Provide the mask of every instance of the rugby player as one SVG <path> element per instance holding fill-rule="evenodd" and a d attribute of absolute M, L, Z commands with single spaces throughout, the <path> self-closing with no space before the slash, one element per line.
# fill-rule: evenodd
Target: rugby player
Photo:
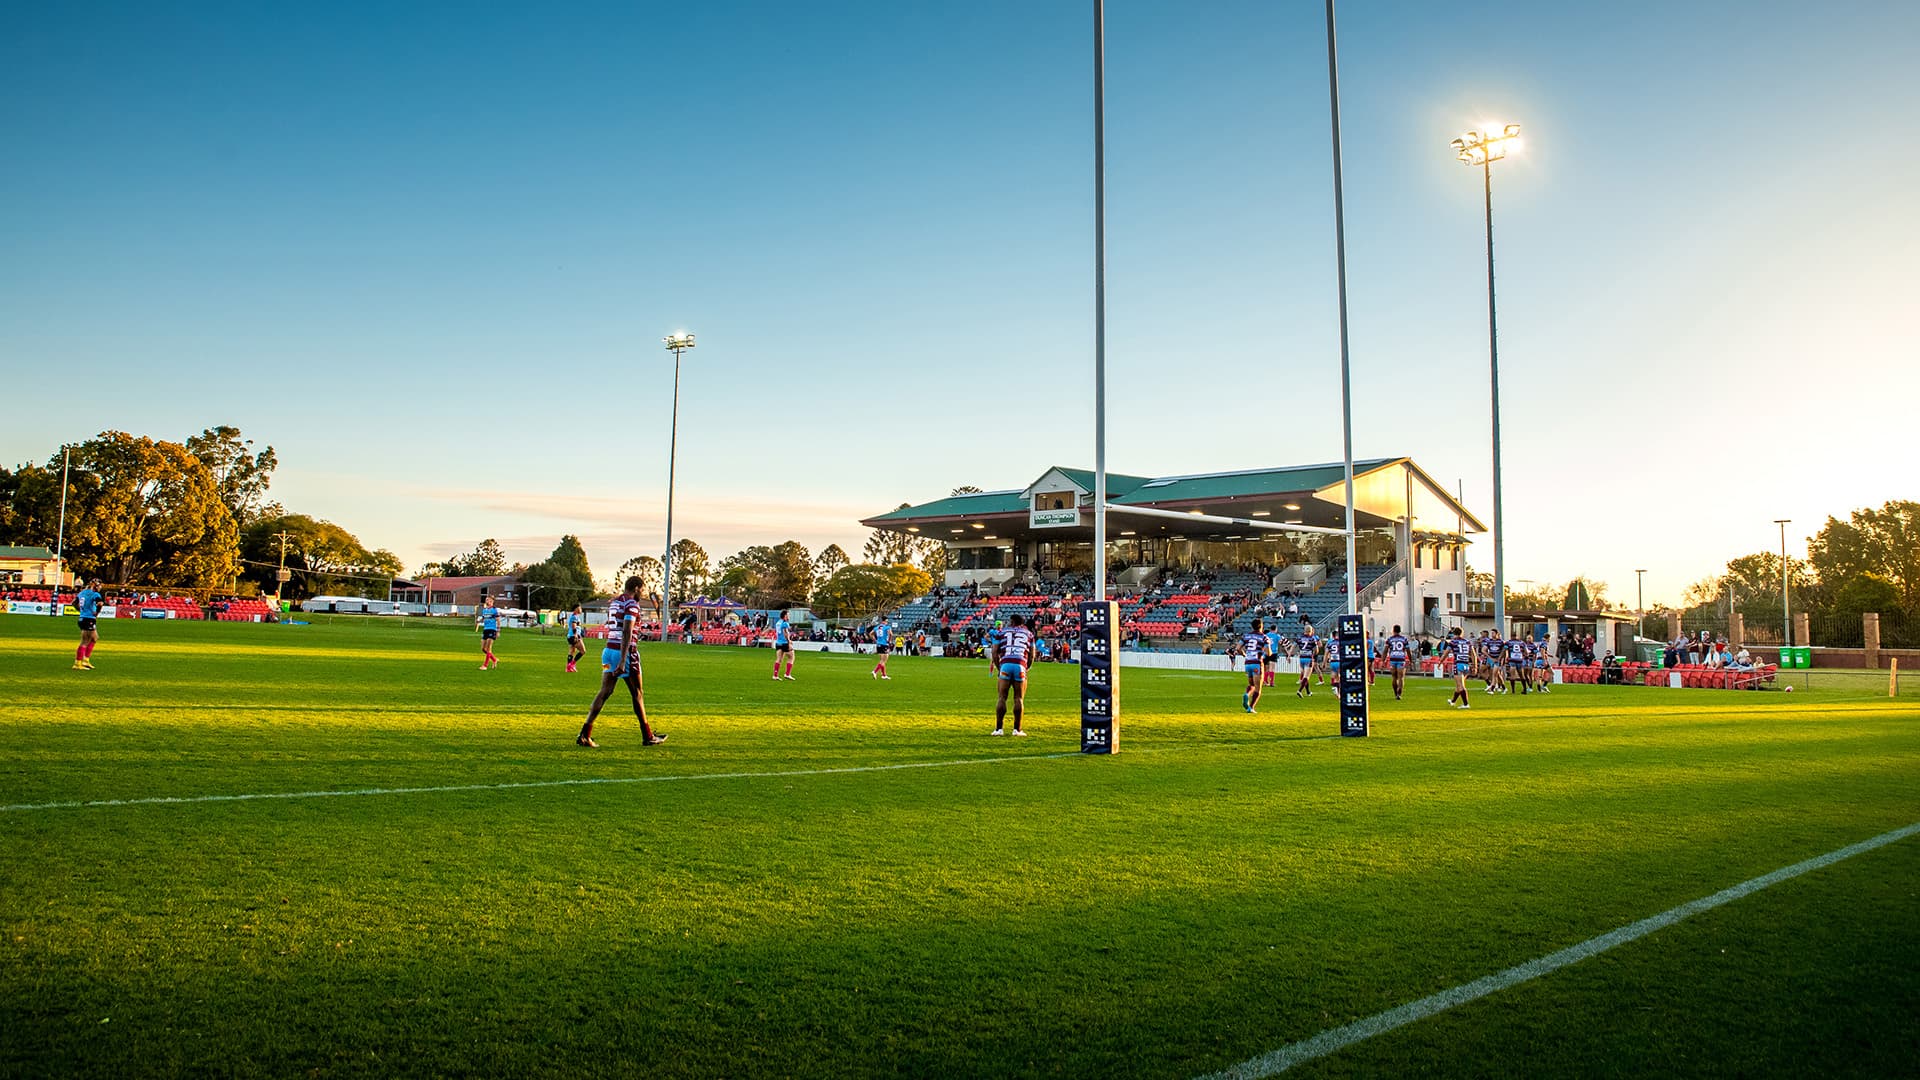
<path fill-rule="evenodd" d="M 1299 667 L 1299 680 L 1296 690 L 1296 697 L 1312 696 L 1311 677 L 1317 662 L 1320 643 L 1310 623 L 1304 623 L 1302 632 L 1296 639 L 1296 656 Z"/>
<path fill-rule="evenodd" d="M 565 670 L 569 673 L 576 673 L 578 661 L 585 656 L 584 631 L 584 619 L 582 605 L 576 603 L 566 617 L 566 629 L 568 652 Z"/>
<path fill-rule="evenodd" d="M 92 670 L 91 656 L 97 644 L 97 623 L 103 600 L 99 578 L 91 578 L 75 598 L 75 604 L 78 615 L 77 625 L 80 632 L 80 642 L 77 648 L 73 670 Z M 54 602 L 59 603 L 57 590 Z"/>
<path fill-rule="evenodd" d="M 475 615 L 475 627 L 482 635 L 483 661 L 479 670 L 486 671 L 497 665 L 499 661 L 494 652 L 494 643 L 498 635 L 499 610 L 487 594 L 483 594 Z"/>
<path fill-rule="evenodd" d="M 1255 713 L 1267 676 L 1272 672 L 1273 659 L 1271 642 L 1264 630 L 1264 621 L 1256 617 L 1249 630 L 1232 649 L 1232 653 L 1241 656 L 1248 684 L 1243 694 L 1243 710 L 1249 713 Z"/>
<path fill-rule="evenodd" d="M 1391 636 L 1386 638 L 1383 648 L 1391 674 L 1392 689 L 1395 700 L 1402 700 L 1407 666 L 1411 652 L 1411 644 L 1403 634 L 1401 625 L 1395 624 Z"/>
<path fill-rule="evenodd" d="M 642 578 L 634 576 L 627 579 L 624 590 L 609 603 L 607 621 L 607 639 L 602 654 L 602 683 L 576 740 L 577 745 L 590 748 L 599 747 L 592 737 L 593 727 L 602 708 L 619 682 L 625 680 L 631 697 L 633 709 L 641 727 L 644 745 L 651 746 L 664 742 L 668 736 L 652 731 L 645 714 L 641 691 L 641 667 L 638 652 L 638 622 L 641 611 Z"/>
<path fill-rule="evenodd" d="M 887 664 L 893 645 L 893 630 L 891 624 L 883 618 L 874 627 L 873 634 L 878 662 L 870 672 L 870 677 L 890 681 L 890 677 L 887 673 Z"/>
<path fill-rule="evenodd" d="M 1459 627 L 1455 627 L 1451 631 L 1445 646 L 1451 653 L 1454 663 L 1454 677 L 1455 689 L 1448 702 L 1459 708 L 1470 708 L 1467 683 L 1475 653 L 1474 640 L 1464 637 Z"/>
<path fill-rule="evenodd" d="M 774 640 L 773 644 L 774 660 L 772 680 L 777 681 L 784 678 L 789 681 L 797 681 L 792 674 L 794 663 L 794 650 L 791 637 L 792 629 L 788 617 L 791 609 L 781 609 L 774 625 Z M 781 668 L 784 657 L 785 672 L 783 677 Z"/>
<path fill-rule="evenodd" d="M 1027 686 L 1027 676 L 1033 657 L 1034 634 L 1025 625 L 1024 615 L 1015 614 L 1010 617 L 1011 625 L 1001 631 L 992 648 L 991 660 L 997 671 L 998 694 L 996 710 L 996 727 L 990 734 L 996 736 L 1006 735 L 1003 727 L 1011 691 L 1013 714 L 1013 735 L 1024 737 L 1027 733 L 1023 730 L 1024 697 Z"/>

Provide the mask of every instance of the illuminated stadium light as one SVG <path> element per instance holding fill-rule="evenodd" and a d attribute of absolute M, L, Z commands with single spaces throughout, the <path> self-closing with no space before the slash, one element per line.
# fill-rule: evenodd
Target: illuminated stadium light
<path fill-rule="evenodd" d="M 1256 510 L 1251 512 L 1251 516 L 1256 517 L 1260 517 L 1271 516 L 1271 511 L 1265 510 Z"/>
<path fill-rule="evenodd" d="M 1494 631 L 1502 636 L 1507 633 L 1504 578 L 1503 484 L 1494 261 L 1491 202 L 1491 163 L 1503 159 L 1520 148 L 1520 124 L 1508 123 L 1498 127 L 1498 135 L 1493 124 L 1486 125 L 1484 130 L 1468 131 L 1463 137 L 1452 140 L 1451 145 L 1461 163 L 1482 169 L 1485 204 L 1490 374 L 1493 511 L 1492 532 L 1494 572 Z"/>
<path fill-rule="evenodd" d="M 977 522 L 969 524 L 972 529 L 983 530 L 986 526 L 982 523 Z"/>
<path fill-rule="evenodd" d="M 1283 504 L 1283 509 L 1290 511 L 1298 511 L 1302 508 L 1297 504 L 1291 503 Z"/>
<path fill-rule="evenodd" d="M 672 549 L 673 545 L 672 516 L 674 497 L 674 484 L 677 460 L 677 411 L 681 361 L 684 352 L 695 347 L 695 335 L 686 331 L 678 331 L 663 339 L 666 349 L 675 355 L 670 434 L 670 456 L 665 527 L 666 531 L 666 545 L 662 559 L 662 574 L 660 640 L 666 641 L 671 618 Z"/>

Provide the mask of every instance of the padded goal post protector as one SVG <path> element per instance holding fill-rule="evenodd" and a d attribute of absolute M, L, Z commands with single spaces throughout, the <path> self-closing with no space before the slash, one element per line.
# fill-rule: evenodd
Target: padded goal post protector
<path fill-rule="evenodd" d="M 1340 615 L 1336 622 L 1337 654 L 1340 660 L 1339 681 L 1340 735 L 1350 737 L 1366 737 L 1369 733 L 1369 716 L 1367 670 L 1367 643 L 1364 619 L 1360 615 Z"/>
<path fill-rule="evenodd" d="M 1119 667 L 1118 662 L 1120 623 L 1119 604 L 1112 601 L 1085 601 L 1078 604 L 1080 619 L 1080 697 L 1082 753 L 1111 754 L 1118 751 L 1119 715 Z"/>

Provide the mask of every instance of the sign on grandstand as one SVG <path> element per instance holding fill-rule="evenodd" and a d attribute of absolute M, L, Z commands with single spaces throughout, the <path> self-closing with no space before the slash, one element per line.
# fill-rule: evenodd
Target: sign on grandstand
<path fill-rule="evenodd" d="M 1338 616 L 1336 646 L 1339 663 L 1339 679 L 1341 736 L 1366 737 L 1369 733 L 1369 721 L 1367 669 L 1367 644 L 1364 618 L 1360 615 L 1345 614 Z"/>
<path fill-rule="evenodd" d="M 1078 508 L 1069 508 L 1060 509 L 1043 509 L 1035 508 L 1030 511 L 1030 527 L 1038 528 L 1070 527 L 1080 525 L 1080 513 Z"/>
<path fill-rule="evenodd" d="M 1118 603 L 1110 601 L 1086 601 L 1079 604 L 1080 621 L 1082 753 L 1108 754 L 1117 753 L 1119 708 L 1118 684 L 1119 670 L 1118 660 L 1120 623 Z"/>

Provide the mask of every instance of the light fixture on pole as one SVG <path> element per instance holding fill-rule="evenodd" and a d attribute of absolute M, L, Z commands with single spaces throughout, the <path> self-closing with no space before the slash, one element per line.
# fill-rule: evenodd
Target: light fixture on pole
<path fill-rule="evenodd" d="M 671 615 L 672 549 L 673 545 L 672 518 L 677 451 L 677 410 L 679 379 L 682 353 L 695 347 L 695 335 L 681 330 L 664 338 L 665 347 L 675 355 L 672 404 L 672 418 L 670 426 L 670 459 L 666 517 L 666 546 L 662 560 L 663 579 L 660 614 L 660 641 L 666 641 Z"/>
<path fill-rule="evenodd" d="M 1507 123 L 1496 135 L 1492 130 L 1467 132 L 1464 137 L 1453 140 L 1451 145 L 1462 164 L 1482 168 L 1485 200 L 1492 436 L 1493 523 L 1496 632 L 1505 634 L 1504 547 L 1499 374 L 1498 370 L 1493 237 L 1491 211 L 1491 162 L 1503 159 L 1519 145 L 1520 125 Z"/>
<path fill-rule="evenodd" d="M 1780 527 L 1781 545 L 1781 564 L 1783 619 L 1783 643 L 1790 646 L 1794 644 L 1793 639 L 1790 612 L 1788 569 L 1785 525 L 1791 523 L 1791 519 L 1775 519 L 1775 523 Z"/>

